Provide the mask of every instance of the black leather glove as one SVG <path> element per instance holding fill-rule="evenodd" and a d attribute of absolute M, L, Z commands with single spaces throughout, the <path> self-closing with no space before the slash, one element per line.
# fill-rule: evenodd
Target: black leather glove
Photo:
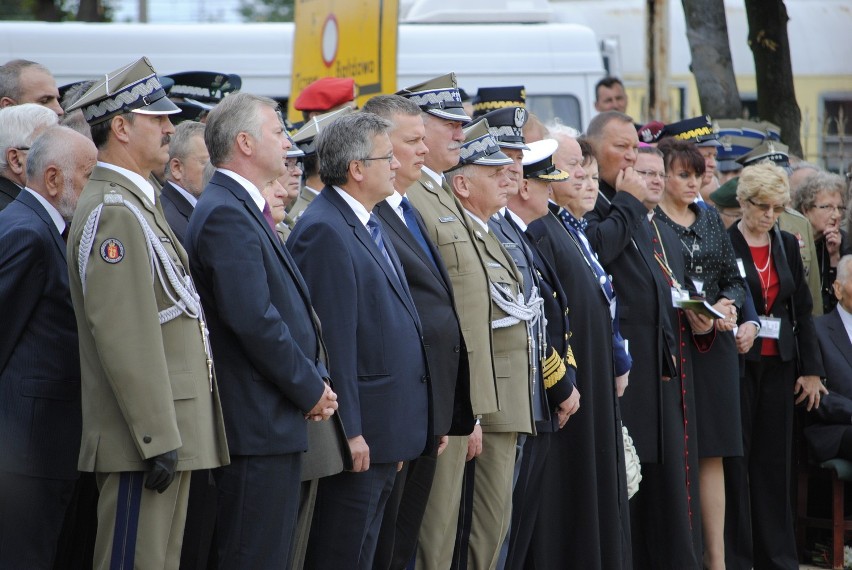
<path fill-rule="evenodd" d="M 149 464 L 149 468 L 145 482 L 145 487 L 152 490 L 162 493 L 168 488 L 175 478 L 178 456 L 177 451 L 173 450 L 153 457 L 148 460 Z"/>

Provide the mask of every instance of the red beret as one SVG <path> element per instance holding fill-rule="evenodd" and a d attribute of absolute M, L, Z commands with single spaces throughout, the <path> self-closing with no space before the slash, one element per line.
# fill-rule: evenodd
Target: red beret
<path fill-rule="evenodd" d="M 638 131 L 638 135 L 641 142 L 648 143 L 653 143 L 658 141 L 663 134 L 665 124 L 658 121 L 652 121 L 642 126 Z"/>
<path fill-rule="evenodd" d="M 310 84 L 299 94 L 294 103 L 294 108 L 301 111 L 318 111 L 323 112 L 328 111 L 338 106 L 354 100 L 355 81 L 351 78 L 323 77 Z"/>

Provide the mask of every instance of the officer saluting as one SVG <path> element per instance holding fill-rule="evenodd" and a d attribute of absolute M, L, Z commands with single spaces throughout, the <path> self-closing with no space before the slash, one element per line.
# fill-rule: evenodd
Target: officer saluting
<path fill-rule="evenodd" d="M 148 177 L 152 170 L 161 170 L 167 158 L 169 137 L 175 131 L 168 117 L 179 109 L 168 99 L 147 57 L 103 76 L 69 111 L 80 107 L 91 129 L 99 161 L 80 197 L 69 238 L 68 253 L 71 295 L 77 318 L 81 357 L 83 427 L 79 470 L 95 472 L 100 493 L 94 567 L 178 568 L 190 478 L 184 471 L 214 468 L 229 462 L 220 405 L 200 302 L 188 272 L 186 255 L 166 221 Z"/>

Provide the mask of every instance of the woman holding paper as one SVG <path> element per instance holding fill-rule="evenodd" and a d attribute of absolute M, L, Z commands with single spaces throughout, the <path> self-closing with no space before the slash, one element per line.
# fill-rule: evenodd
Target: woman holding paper
<path fill-rule="evenodd" d="M 808 411 L 820 405 L 821 394 L 828 393 L 821 382 L 824 372 L 811 313 L 812 302 L 795 236 L 777 229 L 776 221 L 790 199 L 787 175 L 783 169 L 769 162 L 745 167 L 738 183 L 737 198 L 742 208 L 743 218 L 728 229 L 736 256 L 741 263 L 761 322 L 759 337 L 746 355 L 745 375 L 742 387 L 742 414 L 744 445 L 744 460 L 726 463 L 729 480 L 729 503 L 741 505 L 736 522 L 729 518 L 729 528 L 747 532 L 737 537 L 728 536 L 728 545 L 748 546 L 750 538 L 753 552 L 737 552 L 736 557 L 745 567 L 764 568 L 798 568 L 790 495 L 791 449 L 794 404 L 806 403 Z M 750 515 L 751 537 L 747 534 Z"/>
<path fill-rule="evenodd" d="M 704 567 L 713 570 L 724 569 L 725 488 L 723 458 L 743 455 L 742 430 L 738 412 L 740 395 L 738 353 L 733 330 L 745 298 L 744 281 L 739 271 L 729 237 L 717 212 L 696 203 L 705 169 L 704 159 L 693 143 L 667 138 L 657 146 L 664 156 L 665 174 L 665 192 L 656 212 L 656 218 L 673 228 L 680 239 L 687 273 L 700 294 L 723 318 L 715 320 L 716 336 L 709 351 L 692 350 L 698 436 L 700 490 L 704 544 Z"/>

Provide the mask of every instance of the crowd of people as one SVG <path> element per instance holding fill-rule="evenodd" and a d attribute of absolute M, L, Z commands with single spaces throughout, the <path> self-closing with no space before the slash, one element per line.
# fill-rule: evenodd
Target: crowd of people
<path fill-rule="evenodd" d="M 596 114 L 583 134 L 554 119 L 544 124 L 525 107 L 523 86 L 484 87 L 468 102 L 452 73 L 370 99 L 357 111 L 355 81 L 332 77 L 310 84 L 294 102 L 305 122 L 290 126 L 273 99 L 241 91 L 238 76 L 199 72 L 160 77 L 146 57 L 91 80 L 59 89 L 46 67 L 20 59 L 0 67 L 0 347 L 0 568 L 371 569 L 798 569 L 790 493 L 796 406 L 814 459 L 852 458 L 852 262 L 845 179 L 790 156 L 771 124 L 697 117 L 674 123 L 634 124 L 621 81 L 606 77 L 596 86 Z"/>

